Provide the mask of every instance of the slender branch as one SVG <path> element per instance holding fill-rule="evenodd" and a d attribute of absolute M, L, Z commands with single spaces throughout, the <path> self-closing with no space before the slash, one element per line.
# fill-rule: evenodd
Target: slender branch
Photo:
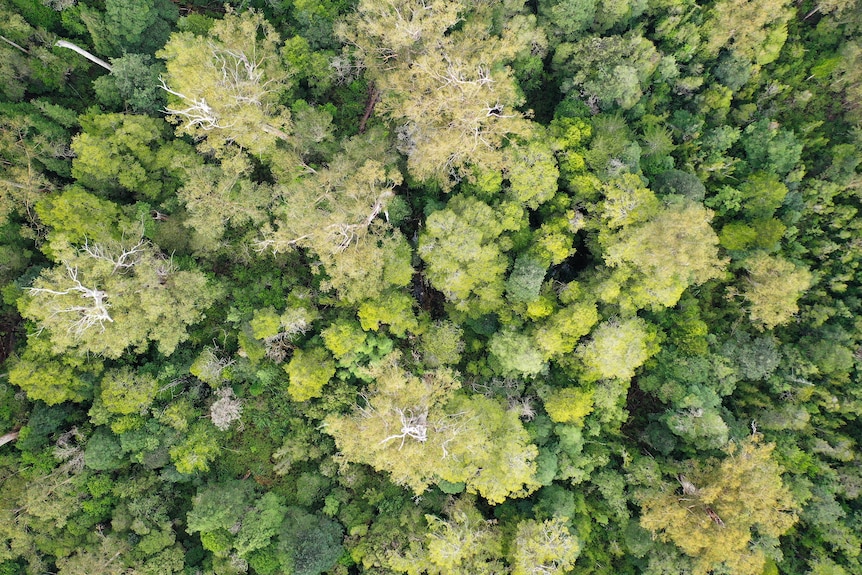
<path fill-rule="evenodd" d="M 16 48 L 22 52 L 28 55 L 29 55 L 29 51 L 24 48 L 18 44 L 8 39 L 4 36 L 0 35 L 0 40 L 2 40 L 8 44 Z"/>

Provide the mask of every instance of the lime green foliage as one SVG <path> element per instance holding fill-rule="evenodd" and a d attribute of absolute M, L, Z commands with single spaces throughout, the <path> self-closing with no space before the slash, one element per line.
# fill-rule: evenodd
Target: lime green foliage
<path fill-rule="evenodd" d="M 171 460 L 179 473 L 184 474 L 193 474 L 197 472 L 205 472 L 210 469 L 210 465 L 219 454 L 221 449 L 216 439 L 217 433 L 212 424 L 201 422 L 193 425 L 184 440 L 170 448 L 169 452 Z"/>
<path fill-rule="evenodd" d="M 164 200 L 177 189 L 182 172 L 180 166 L 190 163 L 187 157 L 194 156 L 191 147 L 179 140 L 165 140 L 169 133 L 168 126 L 163 120 L 146 116 L 139 116 L 124 114 L 93 114 L 81 116 L 82 133 L 74 137 L 71 146 L 76 156 L 72 163 L 72 174 L 80 184 L 103 194 L 123 192 L 135 194 L 137 198 L 158 201 Z"/>
<path fill-rule="evenodd" d="M 365 344 L 366 338 L 366 334 L 356 322 L 344 319 L 340 319 L 333 322 L 321 332 L 326 348 L 339 360 L 356 352 Z"/>
<path fill-rule="evenodd" d="M 335 365 L 326 349 L 319 347 L 314 347 L 307 349 L 296 349 L 289 363 L 283 366 L 289 377 L 288 393 L 293 401 L 305 401 L 312 398 L 321 396 L 323 388 L 335 374 Z"/>
<path fill-rule="evenodd" d="M 552 421 L 557 423 L 574 424 L 580 423 L 586 415 L 592 412 L 593 408 L 592 398 L 593 394 L 591 389 L 570 388 L 554 389 L 544 400 L 545 409 Z"/>
<path fill-rule="evenodd" d="M 769 329 L 788 322 L 798 310 L 797 301 L 806 290 L 811 286 L 813 279 L 807 268 L 797 266 L 781 257 L 760 253 L 744 260 L 744 265 L 748 275 L 743 278 L 742 294 L 749 305 L 749 316 L 754 323 L 762 328 Z"/>
<path fill-rule="evenodd" d="M 110 412 L 121 415 L 126 415 L 145 411 L 150 405 L 154 399 L 158 390 L 158 382 L 151 375 L 144 373 L 134 373 L 129 368 L 115 370 L 111 370 L 104 373 L 100 383 L 102 405 Z"/>
<path fill-rule="evenodd" d="M 492 311 L 502 304 L 502 294 L 505 287 L 503 276 L 508 265 L 507 258 L 503 255 L 498 238 L 506 228 L 504 223 L 490 206 L 476 199 L 462 196 L 452 198 L 445 209 L 435 212 L 428 217 L 425 229 L 420 238 L 419 253 L 427 265 L 426 275 L 433 286 L 443 292 L 447 299 L 458 309 L 474 316 Z"/>
<path fill-rule="evenodd" d="M 358 315 L 363 330 L 379 331 L 381 324 L 387 325 L 390 333 L 403 338 L 408 331 L 415 331 L 419 325 L 413 310 L 415 302 L 409 295 L 399 291 L 388 291 L 380 294 L 376 299 L 364 302 L 359 306 Z"/>
<path fill-rule="evenodd" d="M 550 315 L 537 325 L 534 336 L 537 344 L 543 352 L 545 359 L 561 356 L 574 350 L 580 338 L 587 334 L 598 321 L 599 317 L 595 304 L 581 302 L 568 305 Z M 569 289 L 576 291 L 573 287 Z"/>
<path fill-rule="evenodd" d="M 83 358 L 72 356 L 57 358 L 52 355 L 50 343 L 44 338 L 33 338 L 22 354 L 9 364 L 9 381 L 23 390 L 31 400 L 40 400 L 50 405 L 70 401 L 79 403 L 91 398 L 93 393 L 94 376 L 101 371 L 101 361 L 87 361 Z"/>
<path fill-rule="evenodd" d="M 101 243 L 118 241 L 121 236 L 120 230 L 128 226 L 129 222 L 121 213 L 118 206 L 113 202 L 99 198 L 78 186 L 71 186 L 58 195 L 41 200 L 36 206 L 36 212 L 44 224 L 52 228 L 45 250 L 47 254 L 59 259 L 70 257 L 74 252 L 72 246 L 88 243 Z"/>
<path fill-rule="evenodd" d="M 719 236 L 721 246 L 728 250 L 737 251 L 745 250 L 754 244 L 757 238 L 757 232 L 750 226 L 742 222 L 733 222 L 723 227 Z"/>

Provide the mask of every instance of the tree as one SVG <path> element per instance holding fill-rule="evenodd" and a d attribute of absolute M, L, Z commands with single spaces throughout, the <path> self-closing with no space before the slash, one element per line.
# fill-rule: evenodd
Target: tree
<path fill-rule="evenodd" d="M 289 363 L 283 367 L 289 376 L 288 394 L 295 401 L 304 401 L 322 395 L 322 389 L 335 374 L 336 368 L 327 350 L 321 347 L 313 347 L 306 350 L 296 349 Z"/>
<path fill-rule="evenodd" d="M 37 95 L 50 94 L 53 98 L 60 94 L 71 95 L 78 89 L 74 81 L 77 77 L 76 73 L 86 71 L 91 64 L 69 51 L 54 51 L 56 36 L 49 28 L 55 29 L 55 22 L 40 19 L 31 14 L 29 20 L 17 12 L 26 12 L 25 4 L 12 5 L 5 2 L 0 9 L 0 20 L 3 24 L 0 46 L 0 92 L 6 101 L 19 102 Z M 35 11 L 48 9 L 37 5 Z"/>
<path fill-rule="evenodd" d="M 551 420 L 558 423 L 579 425 L 585 416 L 593 411 L 593 390 L 567 387 L 552 390 L 544 400 L 545 409 Z"/>
<path fill-rule="evenodd" d="M 126 415 L 145 412 L 154 400 L 158 390 L 158 381 L 151 375 L 144 372 L 136 373 L 127 367 L 108 371 L 104 374 L 100 383 L 100 397 L 105 408 L 110 412 L 121 415 Z"/>
<path fill-rule="evenodd" d="M 596 102 L 604 109 L 616 105 L 623 109 L 630 109 L 637 103 L 652 81 L 653 73 L 657 70 L 661 57 L 652 42 L 634 31 L 624 36 L 591 36 L 573 43 L 565 43 L 558 46 L 553 59 L 554 66 L 564 79 L 561 87 L 564 93 L 578 89 L 586 97 Z"/>
<path fill-rule="evenodd" d="M 583 379 L 590 381 L 615 378 L 629 380 L 634 376 L 635 370 L 659 350 L 655 330 L 643 319 L 636 317 L 625 319 L 613 319 L 602 323 L 593 331 L 590 340 L 578 347 L 576 354 L 585 367 Z"/>
<path fill-rule="evenodd" d="M 139 2 L 130 0 L 105 0 L 103 12 L 85 5 L 81 6 L 78 11 L 81 19 L 89 31 L 97 51 L 108 56 L 118 56 L 127 52 L 151 54 L 163 45 L 167 39 L 172 25 L 178 18 L 178 9 L 167 0 L 143 0 Z"/>
<path fill-rule="evenodd" d="M 536 450 L 514 411 L 507 411 L 494 400 L 482 397 L 469 398 L 454 393 L 461 386 L 449 369 L 427 370 L 421 378 L 403 370 L 399 352 L 395 352 L 369 366 L 367 375 L 374 381 L 363 395 L 364 405 L 358 405 L 347 415 L 330 414 L 325 421 L 325 431 L 334 437 L 338 447 L 349 461 L 362 462 L 389 473 L 395 483 L 408 486 L 419 495 L 429 486 L 442 480 L 452 483 L 466 483 L 468 491 L 478 493 L 492 502 L 500 503 L 508 497 L 524 495 L 538 487 L 534 482 Z"/>
<path fill-rule="evenodd" d="M 494 334 L 488 342 L 488 348 L 490 355 L 499 365 L 499 370 L 502 375 L 512 375 L 526 377 L 534 377 L 544 370 L 546 366 L 541 350 L 531 336 L 515 331 L 501 331 Z"/>
<path fill-rule="evenodd" d="M 504 568 L 502 560 L 503 543 L 501 533 L 476 509 L 474 497 L 462 496 L 449 503 L 445 509 L 446 519 L 430 514 L 425 516 L 427 527 L 423 537 L 412 541 L 409 549 L 400 554 L 393 554 L 390 563 L 393 568 L 411 575 L 420 575 L 424 573 L 430 575 L 490 575 L 501 572 Z"/>
<path fill-rule="evenodd" d="M 428 327 L 421 337 L 420 349 L 422 353 L 423 360 L 428 367 L 435 368 L 444 365 L 454 365 L 459 362 L 465 345 L 463 339 L 463 329 L 450 321 L 436 321 Z"/>
<path fill-rule="evenodd" d="M 600 235 L 599 242 L 604 245 L 603 259 L 608 266 L 625 271 L 629 282 L 620 297 L 629 298 L 634 309 L 650 306 L 656 308 L 674 306 L 686 288 L 720 277 L 726 264 L 718 256 L 718 238 L 710 225 L 713 213 L 691 200 L 684 198 L 672 202 L 640 225 L 628 225 L 617 231 Z M 605 212 L 614 218 L 621 207 L 618 201 Z"/>
<path fill-rule="evenodd" d="M 301 575 L 318 575 L 332 569 L 344 551 L 342 545 L 343 529 L 337 522 L 319 515 L 313 515 L 297 507 L 287 509 L 287 515 L 278 538 L 277 554 L 285 572 Z"/>
<path fill-rule="evenodd" d="M 258 243 L 258 249 L 271 249 L 277 253 L 305 247 L 330 260 L 330 268 L 349 264 L 350 258 L 338 258 L 339 254 L 363 240 L 372 230 L 372 225 L 381 216 L 388 220 L 388 207 L 395 195 L 395 189 L 402 181 L 402 176 L 396 165 L 396 157 L 388 148 L 386 135 L 378 130 L 370 130 L 346 141 L 337 155 L 323 168 L 314 171 L 310 175 L 282 185 L 276 191 L 282 201 L 272 208 L 276 215 L 275 229 L 264 228 L 263 238 Z M 347 280 L 336 281 L 340 287 L 347 288 Z M 333 277 L 345 275 L 333 269 Z"/>
<path fill-rule="evenodd" d="M 172 353 L 180 342 L 188 338 L 186 327 L 200 320 L 204 311 L 215 299 L 216 291 L 201 272 L 177 270 L 172 260 L 159 252 L 150 244 L 141 238 L 137 243 L 125 242 L 88 243 L 58 266 L 43 271 L 19 303 L 22 315 L 34 320 L 46 332 L 56 352 L 75 350 L 117 358 L 129 347 L 143 351 L 151 341 L 156 342 L 160 351 L 166 355 Z"/>
<path fill-rule="evenodd" d="M 235 422 L 241 419 L 243 408 L 243 403 L 240 399 L 236 397 L 231 387 L 227 386 L 218 389 L 215 393 L 218 399 L 211 404 L 210 411 L 210 417 L 215 427 L 222 431 L 226 431 Z"/>
<path fill-rule="evenodd" d="M 493 311 L 502 304 L 502 295 L 506 285 L 502 279 L 509 262 L 500 248 L 506 245 L 498 240 L 504 230 L 520 227 L 520 217 L 511 223 L 501 220 L 500 215 L 505 215 L 505 209 L 495 210 L 474 197 L 456 196 L 450 200 L 445 209 L 435 212 L 428 217 L 425 228 L 420 236 L 418 251 L 427 266 L 425 273 L 431 284 L 445 295 L 446 299 L 454 304 L 455 308 L 476 317 Z M 505 208 L 521 211 L 515 206 L 509 205 Z"/>
<path fill-rule="evenodd" d="M 76 156 L 72 164 L 72 175 L 82 184 L 103 194 L 123 192 L 136 194 L 139 198 L 154 201 L 162 201 L 175 192 L 184 173 L 182 166 L 197 163 L 191 148 L 184 142 L 177 140 L 166 141 L 168 133 L 167 125 L 162 119 L 124 114 L 94 114 L 81 116 L 82 133 L 73 138 L 71 147 Z"/>
<path fill-rule="evenodd" d="M 780 256 L 771 256 L 761 252 L 744 260 L 743 265 L 748 274 L 743 278 L 742 296 L 749 304 L 749 318 L 759 327 L 769 329 L 788 322 L 798 310 L 797 301 L 812 284 L 813 276 L 807 268 L 796 265 Z"/>
<path fill-rule="evenodd" d="M 796 522 L 793 497 L 781 481 L 781 469 L 772 456 L 775 444 L 762 444 L 759 437 L 755 435 L 739 443 L 731 443 L 725 450 L 726 456 L 721 460 L 687 461 L 678 477 L 679 486 L 665 483 L 658 489 L 644 491 L 639 498 L 641 506 L 641 525 L 662 540 L 674 542 L 684 553 L 694 558 L 694 573 L 705 575 L 722 564 L 732 575 L 754 575 L 762 573 L 766 558 L 765 551 Z"/>
<path fill-rule="evenodd" d="M 555 517 L 544 521 L 526 520 L 518 523 L 515 536 L 510 548 L 512 575 L 562 575 L 572 569 L 580 552 L 580 542 L 569 530 L 567 517 Z"/>
<path fill-rule="evenodd" d="M 337 33 L 356 48 L 358 56 L 381 94 L 377 109 L 389 115 L 398 125 L 399 150 L 408 157 L 408 170 L 418 180 L 434 180 L 449 189 L 455 177 L 469 175 L 469 165 L 500 166 L 499 150 L 508 135 L 523 132 L 527 124 L 516 109 L 523 101 L 507 63 L 529 47 L 518 44 L 518 40 L 528 36 L 512 34 L 505 26 L 500 36 L 494 34 L 480 7 L 469 10 L 474 5 L 456 0 L 444 0 L 431 6 L 415 0 L 361 0 L 352 18 L 336 28 Z"/>
<path fill-rule="evenodd" d="M 19 214 L 31 221 L 35 218 L 34 207 L 38 200 L 55 190 L 55 185 L 52 181 L 53 175 L 68 176 L 70 161 L 68 150 L 69 137 L 66 128 L 77 123 L 76 119 L 66 127 L 40 112 L 36 106 L 28 104 L 0 106 L 0 154 L 5 170 L 0 180 L 0 226 L 13 214 Z"/>
<path fill-rule="evenodd" d="M 721 48 L 727 48 L 737 55 L 761 65 L 768 64 L 777 58 L 787 37 L 787 23 L 794 13 L 789 2 L 784 0 L 775 0 L 768 2 L 760 2 L 749 0 L 722 0 L 713 6 L 702 29 L 706 37 L 705 49 L 709 55 L 717 55 Z"/>
<path fill-rule="evenodd" d="M 177 196 L 185 205 L 189 215 L 183 224 L 195 230 L 193 245 L 200 252 L 212 252 L 223 246 L 223 236 L 228 228 L 241 229 L 245 226 L 259 226 L 268 220 L 266 210 L 274 201 L 275 194 L 269 185 L 255 182 L 251 179 L 252 162 L 241 150 L 233 153 L 226 152 L 219 164 L 193 162 L 190 166 L 184 166 L 185 175 L 182 186 L 177 190 Z"/>
<path fill-rule="evenodd" d="M 8 375 L 10 382 L 24 391 L 31 400 L 42 400 L 50 406 L 68 401 L 80 403 L 92 398 L 95 377 L 102 369 L 101 362 L 88 362 L 82 358 L 68 355 L 58 358 L 53 355 L 50 342 L 42 338 L 32 337 L 20 355 L 8 363 L 9 370 Z"/>
<path fill-rule="evenodd" d="M 103 103 L 116 109 L 126 109 L 133 113 L 155 115 L 163 109 L 166 102 L 164 90 L 160 88 L 158 79 L 163 70 L 150 55 L 130 53 L 121 57 L 112 59 L 110 74 L 98 78 L 94 81 L 93 86 L 99 100 Z"/>
<path fill-rule="evenodd" d="M 280 39 L 275 29 L 259 12 L 249 11 L 239 14 L 230 10 L 224 18 L 212 25 L 208 37 L 197 36 L 189 32 L 175 32 L 157 56 L 166 60 L 166 72 L 161 85 L 169 94 L 168 119 L 178 125 L 176 133 L 206 140 L 205 151 L 221 152 L 233 142 L 257 155 L 272 151 L 277 140 L 290 140 L 291 121 L 289 113 L 280 103 L 280 99 L 290 88 L 290 72 L 283 68 L 279 51 Z"/>

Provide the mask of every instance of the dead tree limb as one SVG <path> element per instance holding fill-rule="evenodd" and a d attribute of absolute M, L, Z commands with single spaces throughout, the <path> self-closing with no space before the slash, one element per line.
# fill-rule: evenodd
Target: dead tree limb
<path fill-rule="evenodd" d="M 68 48 L 80 54 L 92 62 L 104 68 L 110 72 L 112 72 L 112 66 L 103 60 L 84 49 L 72 43 L 65 40 L 58 40 L 54 45 L 58 47 Z"/>
<path fill-rule="evenodd" d="M 360 122 L 358 131 L 361 135 L 365 131 L 367 122 L 373 112 L 375 106 L 380 98 L 380 94 L 373 82 L 369 87 L 369 97 L 364 114 Z"/>
<path fill-rule="evenodd" d="M 19 435 L 19 431 L 15 431 L 6 434 L 0 437 L 0 448 L 7 443 L 13 442 L 17 439 Z"/>

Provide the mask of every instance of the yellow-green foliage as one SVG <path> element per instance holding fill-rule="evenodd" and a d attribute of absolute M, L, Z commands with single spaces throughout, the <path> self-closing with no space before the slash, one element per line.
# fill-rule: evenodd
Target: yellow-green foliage
<path fill-rule="evenodd" d="M 569 387 L 553 390 L 544 401 L 545 408 L 552 421 L 559 423 L 572 424 L 580 423 L 585 416 L 592 412 L 593 408 L 592 400 L 593 394 L 592 390 Z"/>
<path fill-rule="evenodd" d="M 755 535 L 777 538 L 788 531 L 797 520 L 794 510 L 796 506 L 790 492 L 781 481 L 782 470 L 772 457 L 776 445 L 761 443 L 760 436 L 755 435 L 739 443 L 731 443 L 725 450 L 725 456 L 722 460 L 688 461 L 676 484 L 665 484 L 641 495 L 641 525 L 661 539 L 672 542 L 694 559 L 694 575 L 706 575 L 722 564 L 731 575 L 760 575 L 766 564 L 766 555 L 753 541 Z"/>
<path fill-rule="evenodd" d="M 336 368 L 334 362 L 326 349 L 322 347 L 313 347 L 305 350 L 297 348 L 290 361 L 284 368 L 289 377 L 288 393 L 293 401 L 305 401 L 312 398 L 321 396 L 323 388 L 335 374 Z"/>

